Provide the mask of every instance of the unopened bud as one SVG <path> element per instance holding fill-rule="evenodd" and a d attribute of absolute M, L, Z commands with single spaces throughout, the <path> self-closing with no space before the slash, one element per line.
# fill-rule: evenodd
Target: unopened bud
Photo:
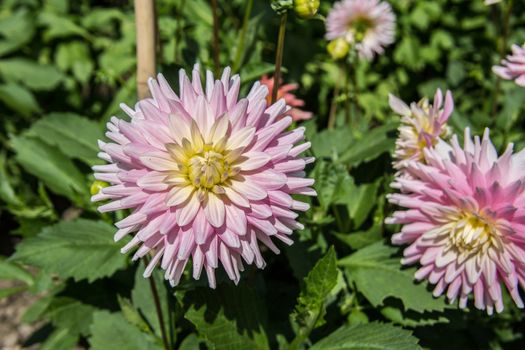
<path fill-rule="evenodd" d="M 293 0 L 272 0 L 271 6 L 274 11 L 281 15 L 293 8 Z"/>
<path fill-rule="evenodd" d="M 337 38 L 329 43 L 327 47 L 327 49 L 329 53 L 332 57 L 333 59 L 338 60 L 344 58 L 348 54 L 350 47 L 349 43 L 343 38 Z"/>
<path fill-rule="evenodd" d="M 294 9 L 297 16 L 303 19 L 309 19 L 313 17 L 317 14 L 320 4 L 320 0 L 294 0 Z"/>
<path fill-rule="evenodd" d="M 99 193 L 102 189 L 109 186 L 109 183 L 103 181 L 97 180 L 95 180 L 92 184 L 90 188 L 90 194 L 94 196 L 95 195 Z"/>

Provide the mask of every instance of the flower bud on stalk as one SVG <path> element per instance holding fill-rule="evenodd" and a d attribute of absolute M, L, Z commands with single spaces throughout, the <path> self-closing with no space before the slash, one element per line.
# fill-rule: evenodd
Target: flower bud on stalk
<path fill-rule="evenodd" d="M 278 14 L 281 15 L 285 13 L 289 10 L 293 8 L 294 2 L 293 0 L 272 0 L 271 6 L 274 11 Z"/>
<path fill-rule="evenodd" d="M 338 60 L 343 58 L 346 57 L 349 51 L 350 47 L 349 43 L 343 38 L 337 38 L 329 43 L 327 46 L 327 50 L 328 52 L 334 60 Z"/>
<path fill-rule="evenodd" d="M 320 0 L 294 0 L 294 10 L 298 17 L 302 18 L 303 19 L 310 19 L 314 17 L 317 13 L 320 5 Z"/>

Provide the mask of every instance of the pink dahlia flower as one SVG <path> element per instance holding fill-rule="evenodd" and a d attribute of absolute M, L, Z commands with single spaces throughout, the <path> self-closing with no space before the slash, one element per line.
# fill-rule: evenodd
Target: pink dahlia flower
<path fill-rule="evenodd" d="M 434 146 L 440 137 L 445 137 L 448 133 L 448 127 L 445 125 L 454 109 L 454 104 L 451 92 L 447 91 L 444 105 L 442 110 L 443 96 L 441 90 L 437 89 L 432 106 L 426 98 L 417 103 L 413 102 L 409 107 L 401 100 L 393 95 L 389 95 L 389 101 L 391 109 L 402 117 L 400 127 L 398 128 L 399 134 L 394 155 L 395 160 L 394 167 L 398 170 L 402 170 L 408 161 L 424 161 L 424 155 L 423 150 Z"/>
<path fill-rule="evenodd" d="M 500 77 L 507 80 L 515 80 L 515 83 L 520 86 L 525 87 L 525 43 L 522 47 L 515 45 L 512 46 L 512 55 L 508 55 L 506 59 L 501 61 L 502 66 L 493 66 L 493 72 Z"/>
<path fill-rule="evenodd" d="M 445 292 L 451 303 L 458 299 L 460 307 L 466 307 L 468 296 L 473 293 L 476 308 L 486 310 L 491 315 L 495 309 L 499 313 L 503 310 L 502 283 L 519 308 L 523 308 L 523 302 L 519 294 L 519 286 L 525 287 L 525 151 L 513 155 L 513 146 L 509 145 L 503 155 L 499 156 L 489 138 L 488 128 L 481 141 L 477 136 L 473 142 L 467 128 L 462 149 L 455 135 L 449 144 L 441 140 L 435 148 L 425 150 L 426 165 L 412 160 L 406 168 L 412 179 L 397 178 L 392 187 L 400 189 L 401 193 L 389 195 L 389 201 L 407 209 L 395 212 L 386 222 L 390 224 L 403 224 L 401 232 L 394 235 L 391 242 L 398 245 L 410 244 L 404 251 L 403 264 L 421 264 L 415 275 L 416 280 L 428 279 L 430 283 L 435 284 L 434 296 L 440 296 Z"/>
<path fill-rule="evenodd" d="M 382 54 L 384 51 L 384 47 L 393 43 L 395 38 L 395 16 L 390 5 L 387 2 L 378 0 L 344 0 L 335 3 L 326 20 L 326 39 L 331 40 L 343 37 L 352 45 L 354 45 L 362 58 L 371 59 L 377 54 Z"/>
<path fill-rule="evenodd" d="M 230 279 L 238 283 L 244 262 L 262 268 L 266 265 L 259 247 L 259 242 L 278 254 L 279 250 L 271 239 L 276 239 L 290 245 L 292 231 L 304 227 L 296 221 L 298 215 L 295 211 L 306 211 L 310 205 L 293 199 L 292 194 L 314 195 L 313 180 L 304 178 L 303 168 L 314 159 L 298 156 L 310 147 L 310 143 L 297 143 L 303 140 L 304 128 L 286 131 L 293 119 L 288 116 L 277 120 L 288 108 L 283 99 L 268 107 L 266 102 L 267 88 L 256 83 L 246 98 L 238 99 L 240 80 L 238 74 L 230 78 L 230 68 L 225 69 L 221 79 L 216 81 L 208 71 L 205 85 L 201 84 L 199 67 L 193 69 L 191 82 L 182 69 L 179 76 L 180 95 L 175 94 L 163 76 L 159 75 L 157 81 L 150 79 L 149 85 L 153 98 L 139 101 L 134 109 L 121 105 L 130 118 L 130 122 L 113 117 L 108 124 L 107 137 L 114 142 L 100 142 L 100 157 L 110 164 L 94 167 L 95 178 L 112 184 L 93 197 L 93 201 L 112 200 L 98 208 L 100 212 L 131 209 L 131 214 L 116 224 L 118 230 L 115 236 L 116 241 L 132 233 L 132 240 L 122 248 L 123 254 L 140 245 L 133 258 L 138 259 L 151 252 L 153 257 L 145 272 L 146 278 L 159 263 L 170 283 L 176 286 L 190 258 L 193 266 L 193 277 L 198 280 L 204 267 L 210 286 L 215 287 L 215 271 L 220 261 Z"/>
<path fill-rule="evenodd" d="M 313 114 L 310 112 L 304 111 L 296 107 L 303 107 L 305 104 L 305 102 L 297 97 L 291 92 L 299 88 L 299 84 L 286 84 L 284 85 L 280 85 L 278 89 L 277 99 L 284 99 L 287 105 L 292 107 L 286 114 L 291 116 L 294 121 L 307 120 L 312 118 Z M 269 93 L 266 98 L 267 103 L 270 104 L 271 102 L 271 95 L 274 85 L 274 77 L 270 78 L 265 75 L 260 79 L 260 83 L 268 88 Z"/>

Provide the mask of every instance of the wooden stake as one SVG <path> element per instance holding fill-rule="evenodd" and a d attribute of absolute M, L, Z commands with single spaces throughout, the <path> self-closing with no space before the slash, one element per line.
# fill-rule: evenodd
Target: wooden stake
<path fill-rule="evenodd" d="M 155 0 L 135 0 L 135 13 L 136 29 L 137 49 L 136 53 L 137 57 L 137 91 L 139 99 L 143 99 L 151 96 L 149 90 L 147 82 L 150 77 L 155 77 L 156 73 L 156 35 L 155 24 L 156 20 L 155 7 Z"/>

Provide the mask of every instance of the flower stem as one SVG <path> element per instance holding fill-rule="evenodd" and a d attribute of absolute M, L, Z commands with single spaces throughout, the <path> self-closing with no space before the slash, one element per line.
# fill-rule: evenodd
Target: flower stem
<path fill-rule="evenodd" d="M 502 33 L 502 39 L 501 44 L 499 49 L 500 53 L 500 60 L 504 59 L 508 43 L 508 40 L 510 32 L 510 20 L 512 9 L 512 0 L 510 0 L 506 3 L 506 7 L 504 13 Z M 501 92 L 501 79 L 498 75 L 496 82 L 492 102 L 492 109 L 491 114 L 493 118 L 496 116 L 498 104 L 498 98 Z"/>
<path fill-rule="evenodd" d="M 354 125 L 358 123 L 360 110 L 359 112 L 359 95 L 358 76 L 357 72 L 358 72 L 359 57 L 357 53 L 354 56 L 354 58 L 351 69 L 352 69 L 353 94 L 353 104 L 354 108 L 353 112 L 352 119 Z"/>
<path fill-rule="evenodd" d="M 313 317 L 306 327 L 302 328 L 287 349 L 290 350 L 296 350 L 300 348 L 301 346 L 309 336 L 312 331 L 317 323 L 321 314 L 322 309 L 323 305 L 317 311 L 315 317 Z"/>
<path fill-rule="evenodd" d="M 287 16 L 287 12 L 284 12 L 281 16 L 278 39 L 275 64 L 274 83 L 272 92 L 272 96 L 271 103 L 273 104 L 277 99 L 278 91 L 281 79 L 281 68 L 282 64 L 284 47 L 284 43 L 286 28 Z"/>
<path fill-rule="evenodd" d="M 240 67 L 244 54 L 244 50 L 245 42 L 249 21 L 253 6 L 253 0 L 248 0 L 246 4 L 245 12 L 244 14 L 243 23 L 239 39 L 239 43 L 237 47 L 235 59 L 233 65 L 233 72 L 237 72 Z"/>
<path fill-rule="evenodd" d="M 213 50 L 214 70 L 215 76 L 218 76 L 220 72 L 220 55 L 219 34 L 218 11 L 218 7 L 217 0 L 211 0 L 212 7 L 213 21 Z"/>
<path fill-rule="evenodd" d="M 334 92 L 330 109 L 328 121 L 328 129 L 333 129 L 335 126 L 337 114 L 337 108 L 338 100 L 340 92 L 340 79 L 338 78 L 335 83 Z"/>
<path fill-rule="evenodd" d="M 150 285 L 150 287 L 154 302 L 159 323 L 163 343 L 165 350 L 169 350 L 170 348 L 165 327 L 164 318 L 160 302 L 158 291 L 155 280 L 153 276 L 148 278 Z M 146 268 L 149 264 L 149 259 L 146 255 L 142 259 Z"/>
<path fill-rule="evenodd" d="M 155 38 L 156 18 L 155 13 L 154 0 L 135 0 L 135 15 L 137 38 L 136 52 L 137 58 L 137 91 L 139 99 L 150 97 L 150 94 L 147 82 L 148 78 L 155 76 L 156 70 L 156 42 Z"/>

